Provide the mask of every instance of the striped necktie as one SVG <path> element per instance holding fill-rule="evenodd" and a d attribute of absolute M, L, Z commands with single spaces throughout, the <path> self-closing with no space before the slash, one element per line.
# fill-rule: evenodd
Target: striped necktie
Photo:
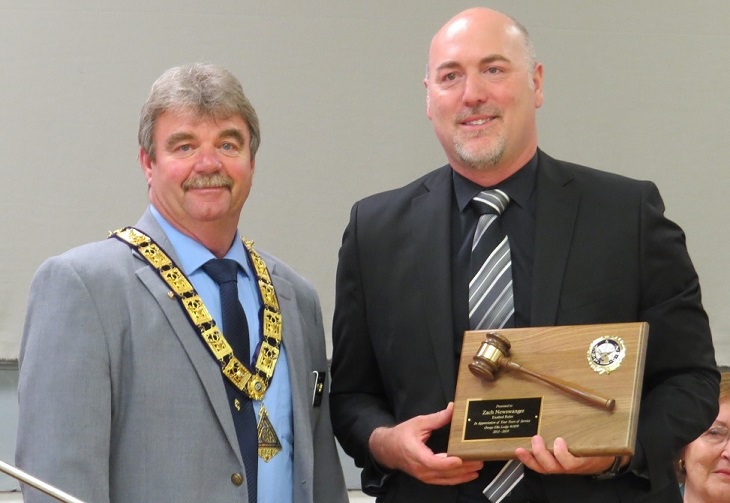
<path fill-rule="evenodd" d="M 469 325 L 472 330 L 479 330 L 505 327 L 513 317 L 514 311 L 510 249 L 508 240 L 500 226 L 499 217 L 509 203 L 509 195 L 498 189 L 481 191 L 471 202 L 481 214 L 476 227 L 473 239 L 470 266 L 469 301 Z"/>
<path fill-rule="evenodd" d="M 477 223 L 473 239 L 470 264 L 469 303 L 469 322 L 471 330 L 479 330 L 501 328 L 512 325 L 514 316 L 514 303 L 511 259 L 509 241 L 500 226 L 499 218 L 509 203 L 509 196 L 500 189 L 482 191 L 472 199 L 472 204 L 481 215 Z M 516 460 L 509 460 L 483 492 L 491 503 L 500 503 L 521 480 L 524 473 L 524 466 Z"/>

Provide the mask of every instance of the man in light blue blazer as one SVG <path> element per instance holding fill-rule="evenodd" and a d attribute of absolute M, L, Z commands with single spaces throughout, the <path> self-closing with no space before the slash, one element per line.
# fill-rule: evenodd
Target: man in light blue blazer
<path fill-rule="evenodd" d="M 153 502 L 344 503 L 347 496 L 329 418 L 328 380 L 323 327 L 318 297 L 312 286 L 285 264 L 243 242 L 236 228 L 251 187 L 260 135 L 257 116 L 235 76 L 214 65 L 196 64 L 168 70 L 156 81 L 142 111 L 139 134 L 141 166 L 147 180 L 151 205 L 135 226 L 45 261 L 36 274 L 31 286 L 20 358 L 19 409 L 16 461 L 21 469 L 87 502 Z M 217 283 L 206 273 L 205 264 L 217 258 L 235 261 L 238 294 L 248 330 L 250 361 L 236 348 L 243 334 L 226 331 Z M 246 435 L 254 435 L 254 462 L 246 463 L 241 442 Z M 35 489 L 23 487 L 25 503 L 52 500 Z M 244 427 L 237 417 L 250 407 L 257 428 Z"/>

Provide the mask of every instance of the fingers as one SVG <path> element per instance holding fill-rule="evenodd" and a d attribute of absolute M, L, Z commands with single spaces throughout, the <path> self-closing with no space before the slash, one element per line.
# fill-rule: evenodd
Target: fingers
<path fill-rule="evenodd" d="M 539 473 L 548 474 L 563 473 L 562 468 L 559 462 L 555 457 L 548 449 L 543 438 L 538 435 L 534 435 L 531 440 L 531 451 L 523 448 L 516 449 L 515 453 L 518 459 L 526 466 L 530 469 Z"/>
<path fill-rule="evenodd" d="M 552 453 L 548 448 L 543 438 L 538 435 L 531 438 L 531 450 L 520 448 L 516 449 L 515 455 L 523 464 L 532 470 L 544 474 L 565 474 L 588 475 L 600 473 L 610 466 L 614 458 L 613 456 L 589 457 L 577 457 L 571 454 L 567 443 L 564 439 L 559 437 L 554 440 Z"/>
<path fill-rule="evenodd" d="M 419 458 L 418 462 L 411 465 L 409 473 L 423 482 L 430 484 L 443 485 L 448 485 L 459 484 L 473 480 L 477 478 L 479 470 L 483 467 L 483 462 L 479 461 L 465 461 L 457 457 L 449 456 L 445 453 L 430 454 Z"/>
<path fill-rule="evenodd" d="M 563 472 L 571 472 L 575 470 L 580 466 L 582 458 L 577 458 L 570 453 L 568 449 L 567 442 L 562 438 L 559 437 L 555 439 L 553 446 L 553 455 Z"/>
<path fill-rule="evenodd" d="M 453 402 L 449 402 L 446 408 L 440 411 L 430 414 L 419 416 L 413 419 L 418 421 L 419 425 L 423 430 L 428 432 L 429 436 L 432 431 L 443 427 L 449 424 L 453 415 Z"/>
<path fill-rule="evenodd" d="M 557 437 L 554 443 L 554 453 L 555 457 L 564 471 L 562 473 L 589 475 L 599 474 L 610 468 L 614 462 L 615 456 L 605 456 L 577 457 L 572 455 L 569 451 L 567 443 L 563 438 Z"/>
<path fill-rule="evenodd" d="M 377 428 L 371 435 L 369 444 L 372 455 L 381 464 L 386 467 L 403 471 L 426 483 L 441 485 L 459 484 L 475 479 L 483 465 L 482 461 L 464 461 L 457 457 L 449 456 L 445 453 L 434 454 L 426 443 L 433 430 L 446 426 L 450 421 L 453 413 L 453 403 L 450 403 L 446 408 L 435 413 L 415 417 L 390 428 Z"/>
<path fill-rule="evenodd" d="M 418 479 L 425 483 L 435 485 L 453 485 L 465 483 L 474 480 L 478 477 L 479 469 L 482 467 L 477 468 L 472 465 L 464 464 L 458 467 L 446 470 L 420 469 L 411 474 Z"/>

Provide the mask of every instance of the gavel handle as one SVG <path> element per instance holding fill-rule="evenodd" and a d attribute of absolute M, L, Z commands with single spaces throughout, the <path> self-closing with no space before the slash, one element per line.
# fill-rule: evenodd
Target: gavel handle
<path fill-rule="evenodd" d="M 610 411 L 614 409 L 615 405 L 615 400 L 611 398 L 609 399 L 572 386 L 555 378 L 540 374 L 528 369 L 509 359 L 501 359 L 500 364 L 512 370 L 524 373 L 540 380 L 591 404 Z"/>

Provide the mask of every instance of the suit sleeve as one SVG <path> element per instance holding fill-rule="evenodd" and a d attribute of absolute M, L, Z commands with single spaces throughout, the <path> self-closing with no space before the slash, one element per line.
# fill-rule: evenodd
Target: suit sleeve
<path fill-rule="evenodd" d="M 21 348 L 18 396 L 19 410 L 16 462 L 21 469 L 82 500 L 102 503 L 109 501 L 109 458 L 111 407 L 110 361 L 102 321 L 95 303 L 79 274 L 64 259 L 54 258 L 43 264 L 32 281 Z M 28 487 L 24 487 L 23 496 L 26 503 L 52 502 L 56 500 Z"/>
<path fill-rule="evenodd" d="M 330 417 L 330 405 L 329 394 L 330 376 L 326 376 L 322 395 L 321 410 L 314 428 L 313 440 L 314 458 L 314 480 L 313 485 L 315 503 L 346 503 L 348 499 L 342 468 L 334 439 Z M 326 359 L 326 352 L 324 340 L 324 332 L 320 302 L 316 292 L 312 291 L 311 293 L 314 328 L 311 332 L 314 337 L 310 342 L 321 357 L 323 364 Z M 327 368 L 323 365 L 322 369 Z"/>
<path fill-rule="evenodd" d="M 675 483 L 671 463 L 681 448 L 701 434 L 714 420 L 718 411 L 719 375 L 716 369 L 712 339 L 708 319 L 702 306 L 699 281 L 687 251 L 684 234 L 678 226 L 663 216 L 664 204 L 654 184 L 646 183 L 642 198 L 641 239 L 641 299 L 639 309 L 639 319 L 648 322 L 650 327 L 637 440 L 637 452 L 631 468 L 648 476 L 653 488 Z"/>
<path fill-rule="evenodd" d="M 368 324 L 363 282 L 363 273 L 359 260 L 358 235 L 358 207 L 356 203 L 351 212 L 350 221 L 344 233 L 337 270 L 335 308 L 333 326 L 333 343 L 331 413 L 334 432 L 346 453 L 353 457 L 357 466 L 365 468 L 362 475 L 363 488 L 382 486 L 385 475 L 371 459 L 368 443 L 371 433 L 379 426 L 392 426 L 396 422 L 386 398 L 371 340 L 371 334 Z"/>

